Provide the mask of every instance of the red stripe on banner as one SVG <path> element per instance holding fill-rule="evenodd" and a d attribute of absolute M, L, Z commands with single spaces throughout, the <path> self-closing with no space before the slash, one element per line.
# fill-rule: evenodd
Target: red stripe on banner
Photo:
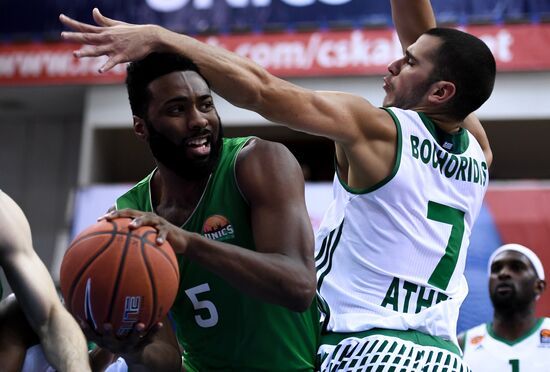
<path fill-rule="evenodd" d="M 106 73 L 100 74 L 97 70 L 106 62 L 106 57 L 76 59 L 71 52 L 78 49 L 79 45 L 64 43 L 29 43 L 27 44 L 18 44 L 0 45 L 0 85 L 16 85 L 35 84 L 39 85 L 56 84 L 88 84 L 117 83 L 122 82 L 125 76 L 125 66 L 121 65 Z"/>
<path fill-rule="evenodd" d="M 201 39 L 209 43 L 221 46 L 253 60 L 278 76 L 287 77 L 362 75 L 386 74 L 388 64 L 402 55 L 399 43 L 395 34 L 390 28 L 379 30 L 362 30 L 267 34 L 256 34 L 215 36 Z M 79 46 L 62 43 L 37 43 L 0 45 L 0 84 L 7 85 L 23 84 L 100 83 L 120 83 L 125 73 L 124 66 L 118 66 L 115 70 L 105 74 L 98 74 L 97 70 L 104 62 L 106 58 L 89 58 L 78 60 L 73 57 L 71 52 Z M 517 71 L 550 70 L 550 49 L 545 46 L 550 45 L 550 24 L 524 24 L 520 25 L 486 26 L 474 26 L 464 29 L 481 38 L 489 45 L 495 56 L 499 71 Z"/>

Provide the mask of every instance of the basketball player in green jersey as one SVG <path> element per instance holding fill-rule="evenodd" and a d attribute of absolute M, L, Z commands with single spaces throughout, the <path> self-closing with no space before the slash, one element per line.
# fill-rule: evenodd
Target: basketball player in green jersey
<path fill-rule="evenodd" d="M 476 139 L 466 128 L 474 128 L 481 134 L 479 121 L 469 115 L 483 104 L 492 92 L 496 70 L 494 57 L 482 41 L 461 31 L 436 28 L 429 0 L 392 0 L 392 11 L 405 54 L 388 66 L 388 74 L 384 79 L 384 108 L 375 107 L 364 98 L 340 92 L 311 91 L 274 77 L 258 65 L 235 54 L 153 25 L 131 25 L 104 17 L 95 8 L 93 13 L 97 26 L 86 25 L 62 16 L 61 20 L 76 31 L 61 34 L 66 40 L 88 44 L 75 53 L 80 57 L 109 55 L 102 72 L 124 61 L 138 60 L 153 51 L 169 51 L 189 57 L 197 64 L 216 92 L 235 105 L 258 112 L 269 120 L 295 129 L 335 140 L 337 168 L 334 183 L 334 199 L 318 231 L 316 249 L 318 284 L 324 316 L 324 331 L 319 352 L 321 370 L 382 370 L 419 371 L 423 369 L 455 371 L 464 370 L 456 338 L 456 325 L 459 307 L 468 291 L 463 273 L 471 229 L 479 213 L 487 186 L 489 159 Z"/>
<path fill-rule="evenodd" d="M 0 264 L 17 299 L 11 296 L 0 302 L 0 371 L 20 371 L 23 366 L 27 349 L 36 336 L 29 334 L 35 332 L 45 355 L 50 363 L 59 371 L 85 372 L 90 370 L 85 339 L 78 325 L 72 317 L 64 308 L 58 297 L 54 284 L 47 270 L 34 250 L 32 244 L 31 232 L 27 220 L 19 206 L 6 194 L 0 190 Z M 41 352 L 33 353 L 40 360 Z M 34 362 L 29 359 L 24 362 L 29 365 Z"/>
<path fill-rule="evenodd" d="M 494 314 L 492 322 L 480 325 L 469 330 L 459 336 L 459 342 L 464 353 L 464 359 L 473 372 L 545 372 L 550 370 L 550 318 L 536 318 L 535 313 L 536 304 L 546 287 L 544 269 L 540 260 L 532 250 L 518 244 L 507 244 L 497 249 L 491 256 L 488 264 L 489 284 L 489 294 L 494 307 Z"/>
<path fill-rule="evenodd" d="M 157 164 L 155 170 L 116 201 L 116 210 L 107 217 L 134 217 L 134 226 L 150 225 L 158 229 L 160 239 L 168 239 L 178 256 L 181 279 L 178 295 L 170 313 L 175 325 L 178 340 L 183 348 L 183 358 L 186 371 L 313 371 L 318 338 L 319 318 L 314 299 L 315 277 L 313 250 L 313 233 L 305 206 L 303 177 L 298 162 L 283 145 L 254 138 L 223 138 L 220 119 L 216 111 L 208 84 L 192 61 L 173 54 L 154 53 L 128 66 L 127 86 L 136 135 L 148 144 Z M 111 340 L 95 338 L 99 344 L 122 356 L 132 371 L 137 365 L 153 371 L 179 370 L 181 366 L 180 352 L 167 324 L 148 346 L 124 352 Z"/>

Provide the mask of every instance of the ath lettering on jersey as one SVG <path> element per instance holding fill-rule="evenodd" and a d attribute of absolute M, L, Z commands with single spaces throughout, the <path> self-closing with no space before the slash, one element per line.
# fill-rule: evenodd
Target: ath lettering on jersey
<path fill-rule="evenodd" d="M 467 182 L 471 182 L 485 186 L 487 181 L 487 164 L 483 161 L 480 163 L 474 158 L 463 156 L 458 156 L 441 150 L 436 143 L 428 139 L 421 140 L 417 136 L 411 135 L 410 138 L 413 157 L 422 161 L 425 165 L 430 165 L 434 168 L 439 168 L 441 173 L 446 177 Z"/>
<path fill-rule="evenodd" d="M 449 297 L 443 293 L 435 290 L 394 277 L 381 304 L 382 307 L 390 307 L 393 311 L 397 311 L 403 313 L 418 313 L 423 310 L 448 299 Z"/>

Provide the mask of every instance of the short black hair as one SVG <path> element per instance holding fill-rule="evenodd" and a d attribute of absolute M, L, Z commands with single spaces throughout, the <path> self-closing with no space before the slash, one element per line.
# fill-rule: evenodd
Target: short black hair
<path fill-rule="evenodd" d="M 191 60 L 183 56 L 172 53 L 157 53 L 155 52 L 148 55 L 142 60 L 131 62 L 127 67 L 127 72 L 126 83 L 132 114 L 142 118 L 146 118 L 148 106 L 151 97 L 148 86 L 152 81 L 160 77 L 175 71 L 192 71 L 196 72 L 205 80 L 206 84 L 210 87 L 209 83 L 200 72 L 198 66 Z"/>
<path fill-rule="evenodd" d="M 447 105 L 448 115 L 454 119 L 462 120 L 468 115 L 478 109 L 490 96 L 494 86 L 496 71 L 496 63 L 493 55 L 486 44 L 478 38 L 470 34 L 455 29 L 445 28 L 432 28 L 423 34 L 434 36 L 441 40 L 441 44 L 434 57 L 434 77 L 436 81 L 441 80 L 449 81 L 455 84 L 456 90 L 455 95 Z"/>

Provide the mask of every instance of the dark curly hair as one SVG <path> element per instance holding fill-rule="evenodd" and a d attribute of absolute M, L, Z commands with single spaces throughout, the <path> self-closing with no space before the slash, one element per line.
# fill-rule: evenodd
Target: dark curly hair
<path fill-rule="evenodd" d="M 208 82 L 200 72 L 198 66 L 188 58 L 172 53 L 151 53 L 142 60 L 131 62 L 127 67 L 126 85 L 130 104 L 133 115 L 143 118 L 145 118 L 151 96 L 149 91 L 148 86 L 152 81 L 160 77 L 175 71 L 195 71 L 204 79 L 208 86 L 210 86 Z"/>

